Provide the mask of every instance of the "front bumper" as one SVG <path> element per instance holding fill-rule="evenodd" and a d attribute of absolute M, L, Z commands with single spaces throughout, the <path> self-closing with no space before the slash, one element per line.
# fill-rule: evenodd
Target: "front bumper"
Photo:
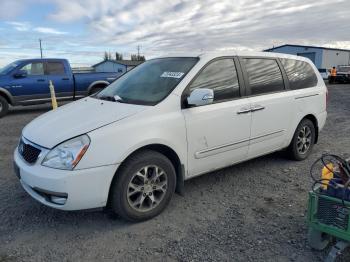
<path fill-rule="evenodd" d="M 16 147 L 14 154 L 14 160 L 16 175 L 19 177 L 21 184 L 25 191 L 35 199 L 45 205 L 62 210 L 78 210 L 104 207 L 107 203 L 110 186 L 114 175 L 119 165 L 111 165 L 92 168 L 69 171 L 65 170 L 61 170 L 45 167 L 41 165 L 41 160 L 40 158 L 35 165 L 30 165 L 22 159 Z"/>

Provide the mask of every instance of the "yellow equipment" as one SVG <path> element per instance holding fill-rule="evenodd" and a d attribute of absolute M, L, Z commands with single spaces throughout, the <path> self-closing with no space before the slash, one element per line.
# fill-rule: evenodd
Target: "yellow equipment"
<path fill-rule="evenodd" d="M 322 183 L 321 187 L 325 190 L 327 190 L 328 185 L 330 181 L 334 176 L 334 172 L 333 174 L 334 169 L 334 165 L 331 163 L 330 163 L 323 167 L 322 172 L 321 179 L 322 177 Z"/>
<path fill-rule="evenodd" d="M 51 80 L 49 81 L 50 95 L 51 93 L 52 108 L 55 109 L 58 107 L 56 98 L 55 93 L 54 86 Z"/>

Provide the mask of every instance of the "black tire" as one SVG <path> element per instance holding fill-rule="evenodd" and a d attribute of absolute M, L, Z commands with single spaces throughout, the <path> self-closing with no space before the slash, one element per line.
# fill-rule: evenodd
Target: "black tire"
<path fill-rule="evenodd" d="M 103 90 L 106 86 L 95 86 L 97 87 L 92 87 L 90 91 L 89 90 L 89 95 L 92 95 L 99 92 Z"/>
<path fill-rule="evenodd" d="M 176 183 L 176 175 L 175 170 L 170 160 L 163 155 L 155 151 L 149 150 L 144 150 L 131 156 L 121 167 L 111 185 L 110 204 L 111 210 L 123 218 L 130 221 L 137 222 L 147 220 L 156 216 L 162 212 L 166 208 L 172 197 L 175 191 Z M 155 201 L 156 205 L 153 208 L 153 200 L 151 200 L 151 195 L 148 198 L 148 194 L 152 194 L 152 192 L 146 191 L 146 187 L 152 187 L 150 183 L 153 178 L 149 178 L 149 182 L 145 181 L 140 183 L 138 187 L 141 190 L 129 191 L 132 189 L 131 184 L 136 185 L 132 182 L 138 177 L 136 174 L 146 170 L 146 178 L 148 174 L 148 168 L 152 169 L 152 166 L 159 167 L 161 171 L 164 171 L 167 180 L 165 193 L 161 190 L 161 196 L 160 200 Z M 132 201 L 130 196 L 127 195 L 133 193 L 137 196 L 135 202 L 141 202 L 138 208 L 137 206 L 132 207 Z M 144 203 L 149 203 L 150 207 L 150 210 L 141 210 Z M 153 198 L 156 199 L 156 195 L 160 193 L 155 190 L 153 192 Z M 144 196 L 145 201 L 137 201 Z M 152 177 L 154 173 L 149 176 Z M 153 180 L 151 184 L 155 183 Z"/>
<path fill-rule="evenodd" d="M 316 230 L 310 227 L 308 231 L 308 243 L 310 247 L 316 250 L 320 250 L 319 251 L 323 250 L 328 246 L 331 241 L 331 237 L 328 235 L 322 232 Z"/>
<path fill-rule="evenodd" d="M 312 121 L 308 119 L 303 119 L 299 124 L 294 134 L 292 141 L 287 150 L 289 157 L 294 160 L 300 161 L 306 159 L 310 154 L 314 145 L 315 141 L 316 134 L 315 127 Z M 311 132 L 310 135 L 310 140 L 311 141 L 307 142 L 305 141 L 309 141 L 306 139 L 302 141 L 305 142 L 305 150 L 303 153 L 304 148 L 304 146 L 302 151 L 300 145 L 300 134 L 303 132 L 301 131 L 306 129 Z"/>
<path fill-rule="evenodd" d="M 8 111 L 9 107 L 9 105 L 7 101 L 4 97 L 0 95 L 0 118 L 6 115 Z"/>

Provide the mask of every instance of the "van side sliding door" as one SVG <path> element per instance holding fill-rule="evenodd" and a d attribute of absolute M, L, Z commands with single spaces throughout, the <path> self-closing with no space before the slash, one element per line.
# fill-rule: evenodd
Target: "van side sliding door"
<path fill-rule="evenodd" d="M 271 152 L 278 150 L 286 146 L 287 133 L 291 128 L 291 124 L 295 110 L 294 98 L 292 92 L 288 92 L 286 85 L 288 85 L 287 80 L 283 78 L 284 72 L 278 59 L 265 57 L 240 57 L 240 61 L 244 74 L 245 81 L 247 89 L 247 93 L 251 106 L 252 118 L 250 144 L 249 143 L 248 158 L 253 158 Z"/>

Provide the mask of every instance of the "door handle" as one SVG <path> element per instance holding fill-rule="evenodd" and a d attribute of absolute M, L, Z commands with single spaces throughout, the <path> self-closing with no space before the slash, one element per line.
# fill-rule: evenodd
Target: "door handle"
<path fill-rule="evenodd" d="M 237 110 L 237 114 L 243 114 L 251 112 L 252 110 L 249 108 L 243 107 L 245 108 L 241 108 L 238 112 Z"/>
<path fill-rule="evenodd" d="M 37 79 L 38 82 L 44 82 L 46 80 L 44 79 Z"/>
<path fill-rule="evenodd" d="M 69 78 L 62 78 L 62 80 L 69 80 Z"/>
<path fill-rule="evenodd" d="M 265 109 L 265 107 L 260 105 L 253 105 L 251 109 L 252 112 L 263 110 Z"/>

